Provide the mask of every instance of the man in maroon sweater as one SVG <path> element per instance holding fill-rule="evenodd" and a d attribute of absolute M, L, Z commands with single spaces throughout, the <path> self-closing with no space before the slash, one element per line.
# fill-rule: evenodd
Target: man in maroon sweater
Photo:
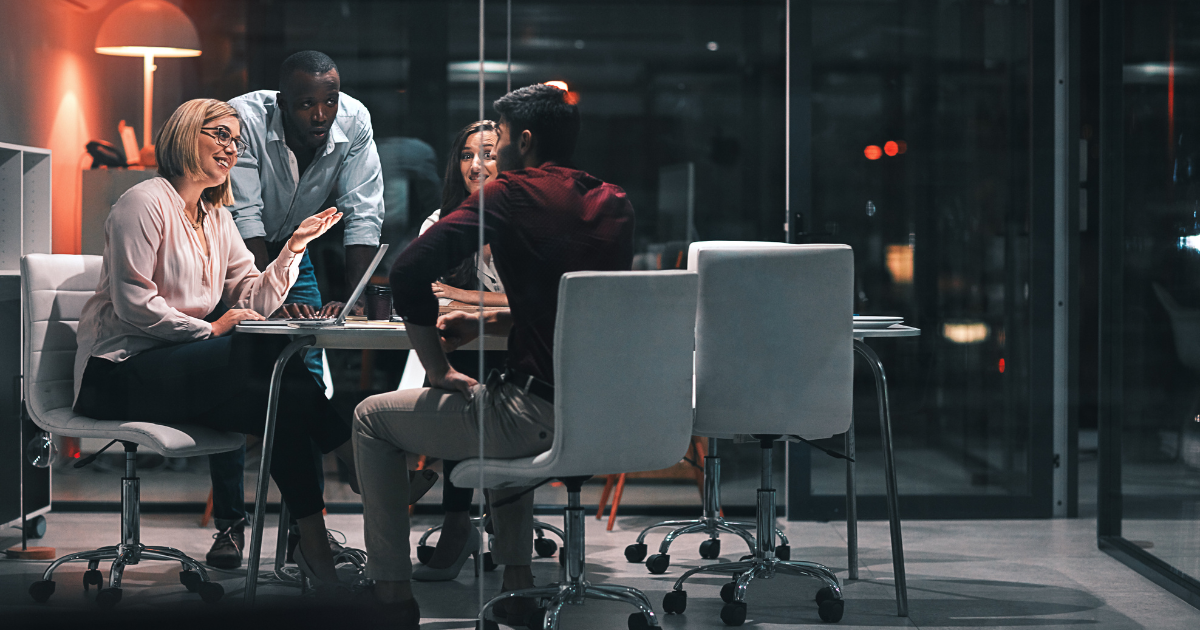
<path fill-rule="evenodd" d="M 586 270 L 629 270 L 632 260 L 634 214 L 623 190 L 569 166 L 578 133 L 579 117 L 566 92 L 550 86 L 534 85 L 511 92 L 493 104 L 500 115 L 497 165 L 502 174 L 455 209 L 445 209 L 441 219 L 397 258 L 390 276 L 396 310 L 405 319 L 410 340 L 427 373 L 431 388 L 399 391 L 370 397 L 355 410 L 354 443 L 362 493 L 369 577 L 376 580 L 375 595 L 382 602 L 396 604 L 399 619 L 420 619 L 410 588 L 407 452 L 458 461 L 478 456 L 479 440 L 477 413 L 483 406 L 485 456 L 516 459 L 547 451 L 553 442 L 554 422 L 553 344 L 559 281 L 563 273 Z M 481 207 L 485 233 L 511 308 L 486 313 L 484 325 L 488 334 L 508 334 L 508 360 L 505 374 L 482 385 L 451 368 L 443 354 L 473 339 L 478 332 L 478 313 L 458 312 L 438 318 L 438 303 L 431 290 L 432 282 L 477 250 Z M 495 535 L 492 558 L 505 565 L 503 590 L 532 587 L 532 492 L 525 492 L 517 501 L 491 510 Z M 526 601 L 497 609 L 498 618 L 522 625 Z M 502 490 L 491 493 L 494 504 L 520 491 Z M 476 535 L 463 551 L 462 558 L 480 545 Z"/>

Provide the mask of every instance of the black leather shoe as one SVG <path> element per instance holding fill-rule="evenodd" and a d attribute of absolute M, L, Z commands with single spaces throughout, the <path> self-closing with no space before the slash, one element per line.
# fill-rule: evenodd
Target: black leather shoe
<path fill-rule="evenodd" d="M 242 564 L 245 536 L 244 538 L 245 519 L 241 519 L 231 522 L 218 520 L 219 531 L 213 535 L 214 542 L 206 556 L 206 563 L 213 568 L 232 570 L 240 568 Z"/>
<path fill-rule="evenodd" d="M 528 625 L 531 616 L 539 613 L 535 599 L 526 597 L 512 597 L 496 603 L 491 610 L 491 619 L 502 625 L 514 628 L 536 627 Z"/>

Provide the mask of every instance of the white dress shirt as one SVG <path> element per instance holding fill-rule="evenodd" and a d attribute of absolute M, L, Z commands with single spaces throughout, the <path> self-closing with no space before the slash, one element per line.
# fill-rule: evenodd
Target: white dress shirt
<path fill-rule="evenodd" d="M 295 156 L 286 144 L 282 113 L 277 105 L 277 91 L 263 90 L 242 95 L 229 101 L 241 118 L 241 137 L 248 145 L 246 153 L 239 158 L 231 173 L 235 202 L 230 211 L 243 238 L 263 237 L 268 243 L 286 240 L 304 219 L 326 209 L 322 207 L 332 194 L 345 227 L 344 244 L 378 246 L 384 214 L 383 179 L 368 110 L 358 100 L 340 93 L 338 113 L 330 127 L 327 141 L 303 174 L 298 173 Z"/>

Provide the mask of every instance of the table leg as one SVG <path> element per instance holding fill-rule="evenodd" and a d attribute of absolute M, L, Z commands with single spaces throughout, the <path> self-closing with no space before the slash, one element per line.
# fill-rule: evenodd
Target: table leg
<path fill-rule="evenodd" d="M 249 548 L 244 601 L 248 605 L 253 605 L 255 600 L 258 573 L 269 479 L 270 462 L 272 453 L 278 403 L 284 367 L 289 359 L 299 350 L 315 343 L 315 336 L 306 335 L 295 338 L 283 349 L 274 364 L 268 395 L 268 403 L 265 424 L 261 444 L 261 454 L 251 541 Z M 286 527 L 286 523 L 281 523 L 280 527 Z"/>
<path fill-rule="evenodd" d="M 855 425 L 852 417 L 850 426 L 845 436 L 845 449 L 848 459 L 846 463 L 846 502 L 847 524 L 848 563 L 848 579 L 853 580 L 859 579 L 858 570 L 858 545 L 857 514 L 855 449 Z"/>
<path fill-rule="evenodd" d="M 882 363 L 875 352 L 860 339 L 856 339 L 854 343 L 855 351 L 867 361 L 875 378 L 881 423 L 881 432 L 884 457 L 887 504 L 889 516 L 898 616 L 908 617 L 907 589 L 904 568 L 902 540 L 898 503 L 898 488 L 896 479 L 890 418 L 890 407 L 887 390 L 886 375 Z"/>

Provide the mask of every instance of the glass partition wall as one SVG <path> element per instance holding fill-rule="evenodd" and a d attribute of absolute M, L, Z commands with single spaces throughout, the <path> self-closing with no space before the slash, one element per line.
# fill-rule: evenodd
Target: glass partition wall
<path fill-rule="evenodd" d="M 857 2 L 840 0 L 793 4 L 793 11 L 812 11 L 793 20 L 793 63 L 811 64 L 811 192 L 792 189 L 796 242 L 846 242 L 855 248 L 857 313 L 900 316 L 923 331 L 919 338 L 869 340 L 888 372 L 901 513 L 906 518 L 1049 516 L 1049 419 L 1044 406 L 1046 386 L 1033 378 L 1049 355 L 1034 352 L 1034 301 L 1050 299 L 1030 272 L 1035 247 L 1046 247 L 1049 233 L 1033 222 L 1031 134 L 1035 121 L 1030 70 L 1033 55 L 1046 64 L 1045 33 L 1035 34 L 1031 6 L 1021 2 Z M 883 459 L 874 381 L 860 363 L 854 389 L 860 513 L 871 519 L 885 517 Z M 844 516 L 845 464 L 803 447 L 792 451 L 791 517 L 831 518 Z M 828 444 L 841 449 L 841 437 Z"/>
<path fill-rule="evenodd" d="M 687 243 L 701 239 L 848 243 L 855 249 L 857 313 L 901 316 L 924 331 L 917 339 L 871 341 L 889 371 L 902 514 L 905 518 L 1049 515 L 1051 464 L 1044 384 L 1039 384 L 1033 305 L 1044 292 L 1029 268 L 1047 236 L 1032 219 L 1033 173 L 1038 170 L 1030 139 L 1036 120 L 1030 72 L 1037 49 L 1031 5 L 1023 2 L 799 0 L 582 0 L 486 2 L 481 34 L 479 1 L 184 0 L 181 4 L 200 31 L 205 54 L 184 68 L 184 97 L 230 98 L 252 90 L 276 88 L 279 63 L 293 51 L 312 48 L 329 54 L 340 67 L 343 91 L 368 106 L 384 172 L 386 213 L 383 238 L 398 254 L 438 204 L 451 140 L 460 127 L 492 112 L 491 102 L 510 87 L 561 80 L 581 107 L 582 129 L 576 154 L 577 166 L 625 189 L 637 214 L 635 269 L 667 269 L 685 266 Z M 789 517 L 827 519 L 843 515 L 845 483 L 840 463 L 802 445 L 774 460 L 787 469 Z M 407 352 L 327 351 L 335 402 L 347 415 L 365 395 L 396 388 L 405 370 Z M 622 500 L 623 515 L 699 510 L 697 469 L 685 461 L 673 469 L 630 475 Z M 872 380 L 861 368 L 854 388 L 862 517 L 883 518 L 882 457 Z M 200 458 L 142 468 L 170 479 L 145 485 L 146 509 L 191 509 L 201 507 L 209 492 L 207 462 Z M 723 444 L 723 498 L 728 514 L 752 514 L 759 464 L 757 445 Z M 330 234 L 311 250 L 323 294 L 344 292 L 341 235 Z M 91 471 L 66 469 L 56 476 L 56 499 L 116 503 L 111 484 L 91 484 Z M 333 510 L 358 510 L 360 504 L 330 461 L 326 497 Z M 540 505 L 561 505 L 562 490 L 545 486 L 537 494 Z M 604 479 L 585 486 L 584 503 L 598 503 Z M 416 509 L 437 512 L 439 485 Z M 247 488 L 253 488 L 254 452 L 247 464 Z"/>
<path fill-rule="evenodd" d="M 1101 440 L 1099 526 L 1100 546 L 1187 600 L 1200 607 L 1200 401 L 1197 397 L 1200 360 L 1200 150 L 1196 134 L 1200 133 L 1200 8 L 1188 3 L 1165 0 L 1130 2 L 1102 0 L 1100 34 L 1101 230 Z"/>

